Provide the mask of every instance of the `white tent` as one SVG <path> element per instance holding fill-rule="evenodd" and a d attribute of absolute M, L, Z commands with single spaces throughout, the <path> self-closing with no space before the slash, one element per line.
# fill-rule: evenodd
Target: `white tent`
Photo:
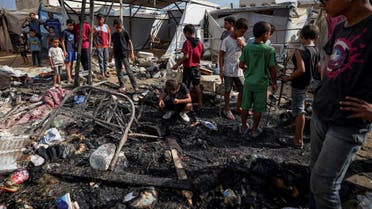
<path fill-rule="evenodd" d="M 291 4 L 282 4 L 278 5 L 274 5 L 262 7 L 251 7 L 232 9 L 226 9 L 216 10 L 208 12 L 208 31 L 210 43 L 210 48 L 213 55 L 217 56 L 221 42 L 220 38 L 223 31 L 224 18 L 228 16 L 232 16 L 236 18 L 246 18 L 249 23 L 249 28 L 246 34 L 246 39 L 253 37 L 253 26 L 256 22 L 263 21 L 269 22 L 276 27 L 276 31 L 271 39 L 273 48 L 276 48 L 278 59 L 284 58 L 283 57 L 284 48 L 293 48 L 299 44 L 298 39 L 299 30 L 312 19 L 313 11 L 311 5 L 302 4 L 301 6 L 295 7 Z"/>
<path fill-rule="evenodd" d="M 16 15 L 12 14 L 12 12 L 5 10 L 1 10 L 0 13 L 0 50 L 5 51 L 14 51 L 13 46 L 11 40 L 10 33 L 19 34 L 21 30 L 19 26 L 21 22 L 21 18 L 20 20 Z"/>

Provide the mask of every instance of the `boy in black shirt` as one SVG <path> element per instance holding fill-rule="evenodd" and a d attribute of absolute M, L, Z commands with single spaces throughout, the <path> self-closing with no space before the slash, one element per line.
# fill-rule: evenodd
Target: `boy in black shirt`
<path fill-rule="evenodd" d="M 292 58 L 292 61 L 295 67 L 294 72 L 289 76 L 283 78 L 283 82 L 291 81 L 292 93 L 292 113 L 296 118 L 296 125 L 294 141 L 294 146 L 298 148 L 303 148 L 303 134 L 305 123 L 305 106 L 306 92 L 309 85 L 310 85 L 311 79 L 315 77 L 315 75 L 319 75 L 320 69 L 320 55 L 315 45 L 315 42 L 319 35 L 319 28 L 315 25 L 310 24 L 303 27 L 300 33 L 300 39 L 302 46 L 296 50 Z"/>
<path fill-rule="evenodd" d="M 177 112 L 179 112 L 180 117 L 186 122 L 190 122 L 190 118 L 187 115 L 188 112 L 192 110 L 192 103 L 190 92 L 184 83 L 179 83 L 175 80 L 171 79 L 166 81 L 164 92 L 160 95 L 159 107 L 164 108 L 167 112 L 163 117 L 163 119 L 170 119 L 172 115 L 173 115 Z"/>
<path fill-rule="evenodd" d="M 360 148 L 372 127 L 371 119 L 372 105 L 372 72 L 371 68 L 372 64 L 372 6 L 369 0 L 320 0 L 328 15 L 333 17 L 341 15 L 346 17 L 345 21 L 336 26 L 330 39 L 325 48 L 327 64 L 326 68 L 322 69 L 323 79 L 315 94 L 311 124 L 311 174 L 310 183 L 313 200 L 309 208 L 328 209 L 341 209 L 341 204 L 339 192 L 343 178 L 356 153 Z"/>
<path fill-rule="evenodd" d="M 115 31 L 111 36 L 111 42 L 113 46 L 114 56 L 116 69 L 120 87 L 118 91 L 121 92 L 125 92 L 124 83 L 124 78 L 122 70 L 122 64 L 124 64 L 125 68 L 126 71 L 129 77 L 131 84 L 135 91 L 137 91 L 137 84 L 130 67 L 128 56 L 133 62 L 134 58 L 134 54 L 133 45 L 131 40 L 127 31 L 123 29 L 123 25 L 122 25 L 121 21 L 116 20 L 115 22 L 114 20 Z"/>

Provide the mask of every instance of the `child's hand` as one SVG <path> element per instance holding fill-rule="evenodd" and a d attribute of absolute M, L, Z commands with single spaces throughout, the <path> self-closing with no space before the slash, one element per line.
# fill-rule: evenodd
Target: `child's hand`
<path fill-rule="evenodd" d="M 164 108 L 165 106 L 165 104 L 163 100 L 160 100 L 159 102 L 159 106 L 160 108 Z"/>
<path fill-rule="evenodd" d="M 288 76 L 283 76 L 282 79 L 283 82 L 286 83 L 289 81 L 290 81 L 290 77 Z"/>
<path fill-rule="evenodd" d="M 224 75 L 224 71 L 222 70 L 220 70 L 220 75 L 221 81 L 223 81 Z"/>
<path fill-rule="evenodd" d="M 245 45 L 245 41 L 243 39 L 239 38 L 237 40 L 237 45 L 240 47 L 244 47 Z"/>
<path fill-rule="evenodd" d="M 368 121 L 372 121 L 372 104 L 360 99 L 352 97 L 346 97 L 346 99 L 345 100 L 340 102 L 341 107 L 339 108 L 344 111 L 349 111 L 353 113 L 347 118 L 356 118 L 363 119 Z"/>
<path fill-rule="evenodd" d="M 173 102 L 173 104 L 179 104 L 179 99 L 174 99 Z"/>

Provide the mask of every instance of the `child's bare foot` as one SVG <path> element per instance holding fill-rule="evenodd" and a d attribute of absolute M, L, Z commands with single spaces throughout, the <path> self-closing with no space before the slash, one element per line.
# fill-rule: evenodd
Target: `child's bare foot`
<path fill-rule="evenodd" d="M 304 144 L 303 140 L 299 140 L 295 139 L 294 140 L 293 144 L 295 148 L 302 149 L 303 149 L 304 145 Z"/>

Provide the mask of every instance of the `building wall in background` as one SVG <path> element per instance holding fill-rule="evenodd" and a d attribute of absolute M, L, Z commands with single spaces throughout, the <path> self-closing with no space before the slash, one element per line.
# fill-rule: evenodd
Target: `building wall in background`
<path fill-rule="evenodd" d="M 28 1 L 24 0 L 14 0 L 16 1 L 16 5 L 17 9 L 16 7 L 17 10 L 30 9 L 30 10 L 35 9 L 37 10 L 39 6 L 40 2 L 43 2 L 44 5 L 46 5 L 48 4 L 48 0 L 26 0 Z"/>

